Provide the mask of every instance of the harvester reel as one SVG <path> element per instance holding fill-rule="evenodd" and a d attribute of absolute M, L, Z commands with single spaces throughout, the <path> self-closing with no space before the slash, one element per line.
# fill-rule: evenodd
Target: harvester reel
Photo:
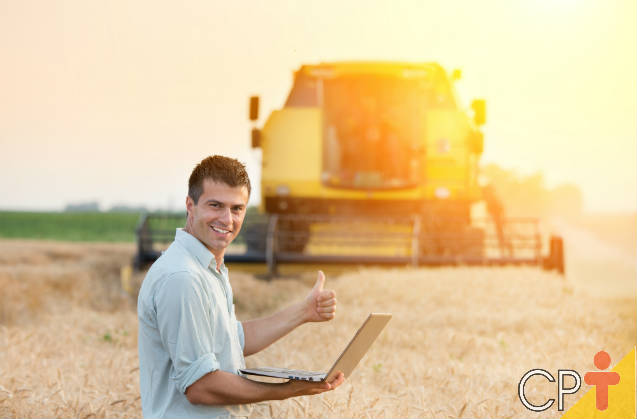
<path fill-rule="evenodd" d="M 481 228 L 469 226 L 463 217 L 439 213 L 437 214 L 426 214 L 421 217 L 420 250 L 421 257 L 433 263 L 439 261 L 443 263 L 450 260 L 461 262 L 467 260 L 476 261 L 484 258 L 484 247 L 485 233 Z"/>

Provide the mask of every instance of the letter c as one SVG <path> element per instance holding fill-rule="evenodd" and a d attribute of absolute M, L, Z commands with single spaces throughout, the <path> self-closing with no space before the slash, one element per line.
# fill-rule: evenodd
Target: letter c
<path fill-rule="evenodd" d="M 550 399 L 544 404 L 539 406 L 531 404 L 526 398 L 524 392 L 524 387 L 527 380 L 531 377 L 535 375 L 540 375 L 544 376 L 547 380 L 551 382 L 555 382 L 554 377 L 550 373 L 545 370 L 541 369 L 534 369 L 529 371 L 524 375 L 520 381 L 518 388 L 518 393 L 520 400 L 525 407 L 530 410 L 538 412 L 546 410 L 552 406 L 554 402 L 554 399 Z"/>

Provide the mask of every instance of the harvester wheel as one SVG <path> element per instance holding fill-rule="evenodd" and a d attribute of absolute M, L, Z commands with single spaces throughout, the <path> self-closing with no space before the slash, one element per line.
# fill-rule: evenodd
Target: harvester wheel
<path fill-rule="evenodd" d="M 550 248 L 548 257 L 544 258 L 543 265 L 544 269 L 549 270 L 556 270 L 559 274 L 564 275 L 565 272 L 564 257 L 563 239 L 559 236 L 550 236 Z"/>

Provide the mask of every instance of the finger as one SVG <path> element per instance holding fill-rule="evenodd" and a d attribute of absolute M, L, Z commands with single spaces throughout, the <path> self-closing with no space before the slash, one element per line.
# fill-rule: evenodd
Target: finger
<path fill-rule="evenodd" d="M 314 286 L 312 291 L 314 292 L 315 291 L 320 294 L 323 290 L 323 288 L 325 280 L 325 276 L 323 272 L 319 270 L 318 273 L 317 280 Z"/>
<path fill-rule="evenodd" d="M 317 310 L 318 313 L 333 313 L 336 311 L 336 307 L 334 306 L 330 306 L 326 307 L 318 307 Z"/>
<path fill-rule="evenodd" d="M 335 317 L 335 313 L 333 312 L 331 313 L 321 313 L 319 314 L 321 318 L 326 319 L 324 320 L 329 320 L 334 318 Z"/>
<path fill-rule="evenodd" d="M 343 383 L 345 378 L 343 373 L 342 372 L 338 372 L 340 373 L 329 383 L 331 388 L 333 389 L 339 386 Z"/>
<path fill-rule="evenodd" d="M 319 301 L 318 304 L 319 307 L 324 307 L 335 306 L 336 304 L 336 298 L 330 298 L 332 299 L 323 300 Z"/>
<path fill-rule="evenodd" d="M 341 373 L 338 378 L 337 381 L 332 384 L 331 385 L 332 389 L 333 389 L 343 384 L 345 380 L 345 378 L 344 374 Z"/>
<path fill-rule="evenodd" d="M 336 295 L 334 291 L 332 290 L 323 290 L 317 297 L 318 300 L 331 299 L 336 297 Z"/>
<path fill-rule="evenodd" d="M 336 307 L 334 304 L 333 306 L 321 307 L 317 307 L 316 309 L 316 313 L 320 314 L 329 313 L 335 313 L 336 311 Z"/>

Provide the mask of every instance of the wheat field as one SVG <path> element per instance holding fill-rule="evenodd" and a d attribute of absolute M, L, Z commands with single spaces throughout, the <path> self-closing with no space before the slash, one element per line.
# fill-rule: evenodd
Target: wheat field
<path fill-rule="evenodd" d="M 254 404 L 253 417 L 560 417 L 556 406 L 540 414 L 527 411 L 517 397 L 517 384 L 525 371 L 541 367 L 556 376 L 558 369 L 573 369 L 581 373 L 594 369 L 593 355 L 602 348 L 611 354 L 613 365 L 636 344 L 635 239 L 623 246 L 557 220 L 554 226 L 566 236 L 567 277 L 529 267 L 478 268 L 460 267 L 430 268 L 370 268 L 326 269 L 328 287 L 336 290 L 339 302 L 334 322 L 304 325 L 264 351 L 247 359 L 248 366 L 272 365 L 321 370 L 329 366 L 370 311 L 392 312 L 394 317 L 350 378 L 337 390 L 317 396 Z M 88 244 L 4 239 L 0 246 L 0 417 L 141 417 L 136 336 L 137 326 L 134 300 L 121 289 L 119 268 L 130 261 L 135 249 L 132 244 Z M 266 314 L 305 295 L 315 281 L 315 269 L 296 270 L 266 283 L 241 265 L 229 267 L 240 320 Z M 527 397 L 537 405 L 556 395 L 555 385 L 538 379 L 528 384 Z M 587 384 L 575 395 L 566 397 L 566 409 L 585 393 Z"/>

